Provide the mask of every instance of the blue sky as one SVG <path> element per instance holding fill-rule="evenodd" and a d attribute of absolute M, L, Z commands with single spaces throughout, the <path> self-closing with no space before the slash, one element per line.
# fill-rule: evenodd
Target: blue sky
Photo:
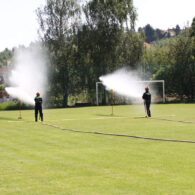
<path fill-rule="evenodd" d="M 38 39 L 37 31 L 39 27 L 35 11 L 38 7 L 43 6 L 46 0 L 0 0 L 0 26 L 1 24 L 0 33 L 0 51 L 4 50 L 6 47 L 10 49 L 15 46 L 22 45 L 28 46 L 32 42 Z M 147 24 L 151 24 L 155 28 L 165 29 L 175 27 L 178 23 L 182 29 L 184 26 L 191 25 L 192 20 L 195 15 L 195 0 L 134 0 L 134 5 L 137 9 L 138 19 L 136 23 L 136 27 L 142 27 Z"/>

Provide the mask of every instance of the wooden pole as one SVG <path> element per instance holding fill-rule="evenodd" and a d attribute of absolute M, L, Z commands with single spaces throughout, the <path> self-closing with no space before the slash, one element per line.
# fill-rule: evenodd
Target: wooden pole
<path fill-rule="evenodd" d="M 19 100 L 19 114 L 18 119 L 22 119 L 21 110 L 21 102 Z"/>
<path fill-rule="evenodd" d="M 114 90 L 112 89 L 110 90 L 111 96 L 111 101 L 112 111 L 111 115 L 113 116 L 114 114 L 113 110 L 114 98 Z"/>

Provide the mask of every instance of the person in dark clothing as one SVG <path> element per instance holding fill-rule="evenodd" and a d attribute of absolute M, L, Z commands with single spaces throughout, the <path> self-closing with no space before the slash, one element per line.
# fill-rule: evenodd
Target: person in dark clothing
<path fill-rule="evenodd" d="M 149 91 L 149 87 L 146 87 L 145 90 L 145 92 L 142 97 L 144 101 L 144 105 L 147 113 L 147 117 L 151 117 L 150 105 L 151 103 L 151 93 Z"/>
<path fill-rule="evenodd" d="M 42 105 L 42 97 L 41 99 L 40 94 L 38 91 L 36 94 L 35 100 L 34 98 L 35 102 L 35 120 L 37 123 L 38 111 L 41 119 L 42 122 L 43 120 Z"/>

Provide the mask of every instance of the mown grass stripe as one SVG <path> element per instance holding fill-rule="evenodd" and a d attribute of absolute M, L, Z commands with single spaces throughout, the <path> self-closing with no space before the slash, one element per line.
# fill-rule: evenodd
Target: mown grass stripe
<path fill-rule="evenodd" d="M 106 133 L 95 131 L 97 132 L 85 131 L 70 129 L 68 129 L 54 125 L 53 125 L 46 123 L 42 123 L 42 125 L 45 125 L 53 127 L 59 129 L 67 131 L 82 133 L 95 134 L 105 135 L 114 136 L 129 137 L 139 139 L 144 139 L 158 141 L 162 141 L 177 142 L 191 143 L 195 143 L 195 141 L 187 140 L 180 140 L 172 139 L 156 138 L 147 137 L 137 136 L 124 134 L 120 134 Z"/>

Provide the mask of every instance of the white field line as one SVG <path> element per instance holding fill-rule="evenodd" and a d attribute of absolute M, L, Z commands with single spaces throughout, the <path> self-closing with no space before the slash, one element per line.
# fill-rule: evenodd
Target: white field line
<path fill-rule="evenodd" d="M 57 121 L 55 122 L 60 121 L 69 121 L 84 120 L 98 120 L 111 119 L 126 118 L 133 118 L 131 117 L 100 117 L 102 118 L 99 117 L 97 118 L 77 118 L 65 119 L 51 120 L 44 120 L 47 121 L 53 121 L 53 122 Z M 7 121 L 11 123 L 18 122 L 27 122 L 25 121 Z"/>
<path fill-rule="evenodd" d="M 124 118 L 122 119 L 128 118 L 141 117 L 145 117 L 143 115 L 141 116 L 127 117 L 128 116 L 124 117 L 104 117 L 90 118 L 79 118 L 75 119 L 77 118 L 73 119 L 74 118 L 70 119 L 65 119 L 51 120 L 47 120 L 50 121 L 64 121 L 79 120 L 98 120 L 113 119 L 120 119 Z M 156 117 L 169 116 L 170 117 L 175 116 L 177 115 L 156 115 Z"/>
<path fill-rule="evenodd" d="M 142 117 L 144 118 L 143 114 L 142 116 L 126 117 L 105 117 L 89 118 L 73 118 L 67 119 L 69 118 L 65 119 L 51 120 L 45 120 L 47 121 L 51 121 L 55 122 L 60 121 L 70 121 L 85 120 L 99 120 L 114 119 L 120 119 L 131 118 L 138 117 L 136 118 Z M 157 117 L 167 116 L 171 117 L 172 116 L 177 116 L 175 115 L 154 115 Z M 16 123 L 25 122 L 27 121 L 7 121 L 10 123 Z"/>
<path fill-rule="evenodd" d="M 66 119 L 52 120 L 48 120 L 51 121 L 65 121 L 80 120 L 98 120 L 113 119 L 128 118 L 132 118 L 130 117 L 99 117 L 95 118 L 79 118 L 75 119 L 77 118 L 73 119 Z"/>
<path fill-rule="evenodd" d="M 16 123 L 27 122 L 25 121 L 8 121 L 7 122 L 12 123 Z"/>

